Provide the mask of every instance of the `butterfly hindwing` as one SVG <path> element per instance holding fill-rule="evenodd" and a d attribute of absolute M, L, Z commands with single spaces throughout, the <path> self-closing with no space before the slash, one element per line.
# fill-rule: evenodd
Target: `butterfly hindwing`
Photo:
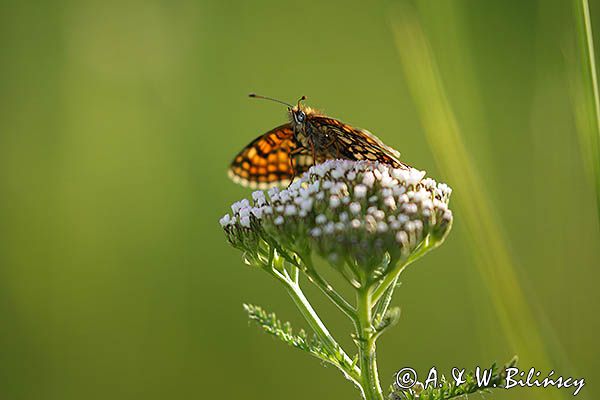
<path fill-rule="evenodd" d="M 330 151 L 333 158 L 342 158 L 354 160 L 362 160 L 377 161 L 397 167 L 404 168 L 408 166 L 400 161 L 400 153 L 394 149 L 384 144 L 379 138 L 367 131 L 362 129 L 353 127 L 336 119 L 323 116 L 314 116 L 314 122 L 320 126 L 322 131 L 328 132 L 336 138 Z"/>

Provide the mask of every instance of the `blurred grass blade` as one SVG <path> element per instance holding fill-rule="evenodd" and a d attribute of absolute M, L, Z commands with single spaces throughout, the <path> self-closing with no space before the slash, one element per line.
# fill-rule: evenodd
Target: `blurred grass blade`
<path fill-rule="evenodd" d="M 407 83 L 414 100 L 427 136 L 428 142 L 442 171 L 454 189 L 459 218 L 463 220 L 468 232 L 477 267 L 488 290 L 506 339 L 525 364 L 543 368 L 552 369 L 534 314 L 524 294 L 499 223 L 496 219 L 492 204 L 485 190 L 485 186 L 466 148 L 455 116 L 447 98 L 438 69 L 429 45 L 414 10 L 405 6 L 391 10 L 391 25 Z M 538 398 L 561 398 L 561 394 L 554 392 L 544 392 L 543 396 L 538 394 Z"/>
<path fill-rule="evenodd" d="M 573 83 L 576 89 L 574 105 L 581 149 L 587 161 L 589 173 L 592 177 L 595 187 L 598 216 L 600 220 L 600 96 L 598 90 L 598 83 L 590 12 L 588 0 L 576 0 L 574 4 L 574 15 L 578 31 L 578 53 L 580 57 L 580 67 L 581 73 L 575 76 L 582 76 Z"/>

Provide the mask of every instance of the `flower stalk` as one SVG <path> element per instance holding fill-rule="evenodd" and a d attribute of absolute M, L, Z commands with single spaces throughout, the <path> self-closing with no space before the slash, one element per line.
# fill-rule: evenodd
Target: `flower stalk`
<path fill-rule="evenodd" d="M 361 371 L 363 371 L 362 378 L 362 382 L 363 394 L 366 400 L 383 400 L 383 395 L 379 380 L 376 359 L 376 332 L 373 325 L 372 306 L 372 299 L 371 290 L 368 288 L 357 293 L 358 322 L 356 340 L 358 349 Z"/>
<path fill-rule="evenodd" d="M 283 283 L 288 293 L 309 325 L 331 354 L 335 354 L 340 364 L 341 370 L 354 380 L 360 376 L 360 370 L 355 366 L 349 370 L 344 367 L 354 363 L 329 332 L 308 300 L 305 296 L 298 283 L 295 279 L 289 276 L 286 271 L 285 275 L 274 275 L 282 283 Z M 299 270 L 293 267 L 296 272 Z"/>

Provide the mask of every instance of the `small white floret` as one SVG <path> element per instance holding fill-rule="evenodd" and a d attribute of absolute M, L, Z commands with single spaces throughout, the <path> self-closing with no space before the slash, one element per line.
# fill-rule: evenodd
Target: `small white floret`
<path fill-rule="evenodd" d="M 320 236 L 322 232 L 320 228 L 316 227 L 311 229 L 310 234 L 311 236 L 316 237 Z"/>
<path fill-rule="evenodd" d="M 363 184 L 370 188 L 372 187 L 375 181 L 375 177 L 373 173 L 374 172 L 368 171 L 370 172 L 365 173 L 363 179 Z"/>
<path fill-rule="evenodd" d="M 308 199 L 304 199 L 300 204 L 300 208 L 304 211 L 306 212 L 310 212 L 312 210 L 313 202 L 314 202 L 313 199 L 309 198 Z"/>
<path fill-rule="evenodd" d="M 381 221 L 377 223 L 377 231 L 380 233 L 384 233 L 388 231 L 388 226 L 385 222 Z"/>
<path fill-rule="evenodd" d="M 329 204 L 331 208 L 335 208 L 339 206 L 340 205 L 340 201 L 339 197 L 335 196 L 331 196 L 330 199 Z"/>
<path fill-rule="evenodd" d="M 327 222 L 327 218 L 324 214 L 320 214 L 315 218 L 315 222 L 318 224 L 325 224 Z"/>
<path fill-rule="evenodd" d="M 361 205 L 359 203 L 355 202 L 354 202 L 349 205 L 349 210 L 355 215 L 359 213 L 361 209 Z"/>
<path fill-rule="evenodd" d="M 228 226 L 231 222 L 231 217 L 229 214 L 225 214 L 219 221 L 221 227 L 225 227 Z"/>
<path fill-rule="evenodd" d="M 249 228 L 250 226 L 250 217 L 248 216 L 242 216 L 244 217 L 240 217 L 240 225 L 243 227 Z"/>
<path fill-rule="evenodd" d="M 261 206 L 265 204 L 266 202 L 265 196 L 263 191 L 255 191 L 252 193 L 252 197 L 254 201 L 257 206 Z"/>
<path fill-rule="evenodd" d="M 348 221 L 349 217 L 347 212 L 344 211 L 340 213 L 338 218 L 341 222 L 345 222 Z"/>
<path fill-rule="evenodd" d="M 288 216 L 292 216 L 297 214 L 297 209 L 295 206 L 291 205 L 287 205 L 285 208 L 284 213 L 284 215 Z"/>
<path fill-rule="evenodd" d="M 331 177 L 335 179 L 338 179 L 344 176 L 344 172 L 343 169 L 338 167 L 338 168 L 333 169 L 331 172 Z"/>
<path fill-rule="evenodd" d="M 396 207 L 396 202 L 394 198 L 395 197 L 389 196 L 387 197 L 385 197 L 383 202 L 385 205 L 391 209 L 395 209 Z"/>
<path fill-rule="evenodd" d="M 365 197 L 367 192 L 367 187 L 364 185 L 360 184 L 354 187 L 354 196 L 357 198 L 363 198 Z"/>
<path fill-rule="evenodd" d="M 409 240 L 407 233 L 404 231 L 398 231 L 396 235 L 396 240 L 399 244 L 403 245 L 407 245 Z"/>
<path fill-rule="evenodd" d="M 247 199 L 243 199 L 239 201 L 232 204 L 231 208 L 234 214 L 237 214 L 242 208 L 249 207 L 249 202 Z"/>
<path fill-rule="evenodd" d="M 323 229 L 323 231 L 327 234 L 333 234 L 335 230 L 335 226 L 334 223 L 330 222 L 328 224 L 327 223 Z"/>
<path fill-rule="evenodd" d="M 264 211 L 263 207 L 253 207 L 250 211 L 257 219 L 261 219 Z"/>

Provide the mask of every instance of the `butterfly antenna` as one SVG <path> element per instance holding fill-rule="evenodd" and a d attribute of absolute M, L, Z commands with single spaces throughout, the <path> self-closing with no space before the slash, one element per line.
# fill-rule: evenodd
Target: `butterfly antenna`
<path fill-rule="evenodd" d="M 278 103 L 283 104 L 289 107 L 293 107 L 291 104 L 284 102 L 280 100 L 269 97 L 258 95 L 254 93 L 250 93 L 248 97 L 262 99 L 273 101 Z"/>
<path fill-rule="evenodd" d="M 303 95 L 301 98 L 300 97 L 298 101 L 297 105 L 298 103 L 298 108 L 300 108 L 300 103 L 305 100 L 307 99 L 307 97 Z"/>

